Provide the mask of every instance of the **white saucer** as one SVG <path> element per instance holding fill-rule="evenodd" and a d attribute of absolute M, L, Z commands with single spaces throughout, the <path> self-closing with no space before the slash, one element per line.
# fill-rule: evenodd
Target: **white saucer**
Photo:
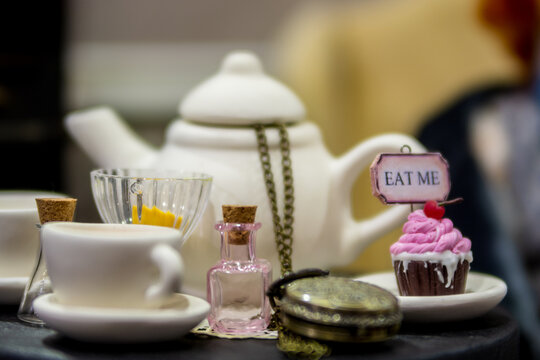
<path fill-rule="evenodd" d="M 28 277 L 9 277 L 5 278 L 0 278 L 0 305 L 18 305 L 21 301 L 27 281 L 28 281 Z"/>
<path fill-rule="evenodd" d="M 473 318 L 484 314 L 499 304 L 506 294 L 507 290 L 506 283 L 502 280 L 493 276 L 475 272 L 469 272 L 467 280 L 466 291 L 464 294 L 441 296 L 399 296 L 395 275 L 393 272 L 387 272 L 367 275 L 356 278 L 356 279 L 379 286 L 391 292 L 398 298 L 404 317 L 404 321 L 425 322 L 439 322 L 463 320 Z"/>
<path fill-rule="evenodd" d="M 54 294 L 47 294 L 36 299 L 33 304 L 36 313 L 45 323 L 49 327 L 71 338 L 88 342 L 123 343 L 165 341 L 178 338 L 187 333 L 204 319 L 210 310 L 210 305 L 205 300 L 188 295 L 180 294 L 174 294 L 166 306 L 158 309 L 124 309 L 84 307 L 63 305 L 57 302 Z"/>

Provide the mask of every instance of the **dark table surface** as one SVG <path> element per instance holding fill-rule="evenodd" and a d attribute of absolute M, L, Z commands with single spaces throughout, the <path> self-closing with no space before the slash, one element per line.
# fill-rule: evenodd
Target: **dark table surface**
<path fill-rule="evenodd" d="M 234 360 L 243 359 L 287 359 L 277 348 L 274 340 L 230 340 L 206 337 L 190 334 L 172 342 L 131 345 L 110 345 L 83 343 L 69 339 L 45 327 L 36 327 L 22 323 L 16 317 L 17 307 L 0 307 L 0 359 L 176 359 Z M 462 322 L 434 324 L 404 324 L 398 335 L 384 342 L 367 344 L 336 345 L 332 346 L 332 354 L 325 359 L 458 359 L 519 359 L 519 331 L 516 322 L 502 308 L 497 308 L 482 317 Z"/>

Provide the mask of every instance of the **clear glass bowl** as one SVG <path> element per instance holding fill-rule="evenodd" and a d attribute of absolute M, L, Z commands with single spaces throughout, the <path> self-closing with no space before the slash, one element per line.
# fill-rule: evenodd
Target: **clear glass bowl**
<path fill-rule="evenodd" d="M 187 239 L 197 225 L 207 205 L 212 183 L 212 177 L 206 174 L 200 173 L 169 170 L 135 169 L 99 169 L 90 172 L 92 190 L 96 206 L 103 221 L 107 223 L 138 224 L 143 224 L 174 227 L 180 230 L 183 240 Z"/>

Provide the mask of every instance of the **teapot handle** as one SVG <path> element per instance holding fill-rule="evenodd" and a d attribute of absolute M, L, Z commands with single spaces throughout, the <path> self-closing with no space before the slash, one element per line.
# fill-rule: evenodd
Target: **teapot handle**
<path fill-rule="evenodd" d="M 341 214 L 343 234 L 341 252 L 343 260 L 352 261 L 369 244 L 390 231 L 403 222 L 410 211 L 410 205 L 401 205 L 393 206 L 369 219 L 357 221 L 352 217 L 351 204 L 351 193 L 354 183 L 361 172 L 372 163 L 377 154 L 384 152 L 399 152 L 403 145 L 408 145 L 413 153 L 426 151 L 425 147 L 414 138 L 403 134 L 383 134 L 369 139 L 361 143 L 340 158 L 334 163 L 336 167 L 332 172 L 334 176 L 332 193 L 337 195 L 333 197 L 334 204 L 333 209 L 342 209 L 343 213 Z"/>

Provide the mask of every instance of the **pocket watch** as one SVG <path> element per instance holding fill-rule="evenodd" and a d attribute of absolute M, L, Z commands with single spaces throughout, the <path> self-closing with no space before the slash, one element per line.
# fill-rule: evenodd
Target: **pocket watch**
<path fill-rule="evenodd" d="M 268 294 L 272 305 L 282 325 L 289 330 L 300 335 L 319 340 L 343 342 L 369 342 L 382 341 L 396 334 L 403 318 L 396 297 L 386 290 L 374 285 L 344 277 L 330 276 L 327 271 L 316 269 L 307 269 L 286 276 L 275 282 L 269 287 Z"/>

